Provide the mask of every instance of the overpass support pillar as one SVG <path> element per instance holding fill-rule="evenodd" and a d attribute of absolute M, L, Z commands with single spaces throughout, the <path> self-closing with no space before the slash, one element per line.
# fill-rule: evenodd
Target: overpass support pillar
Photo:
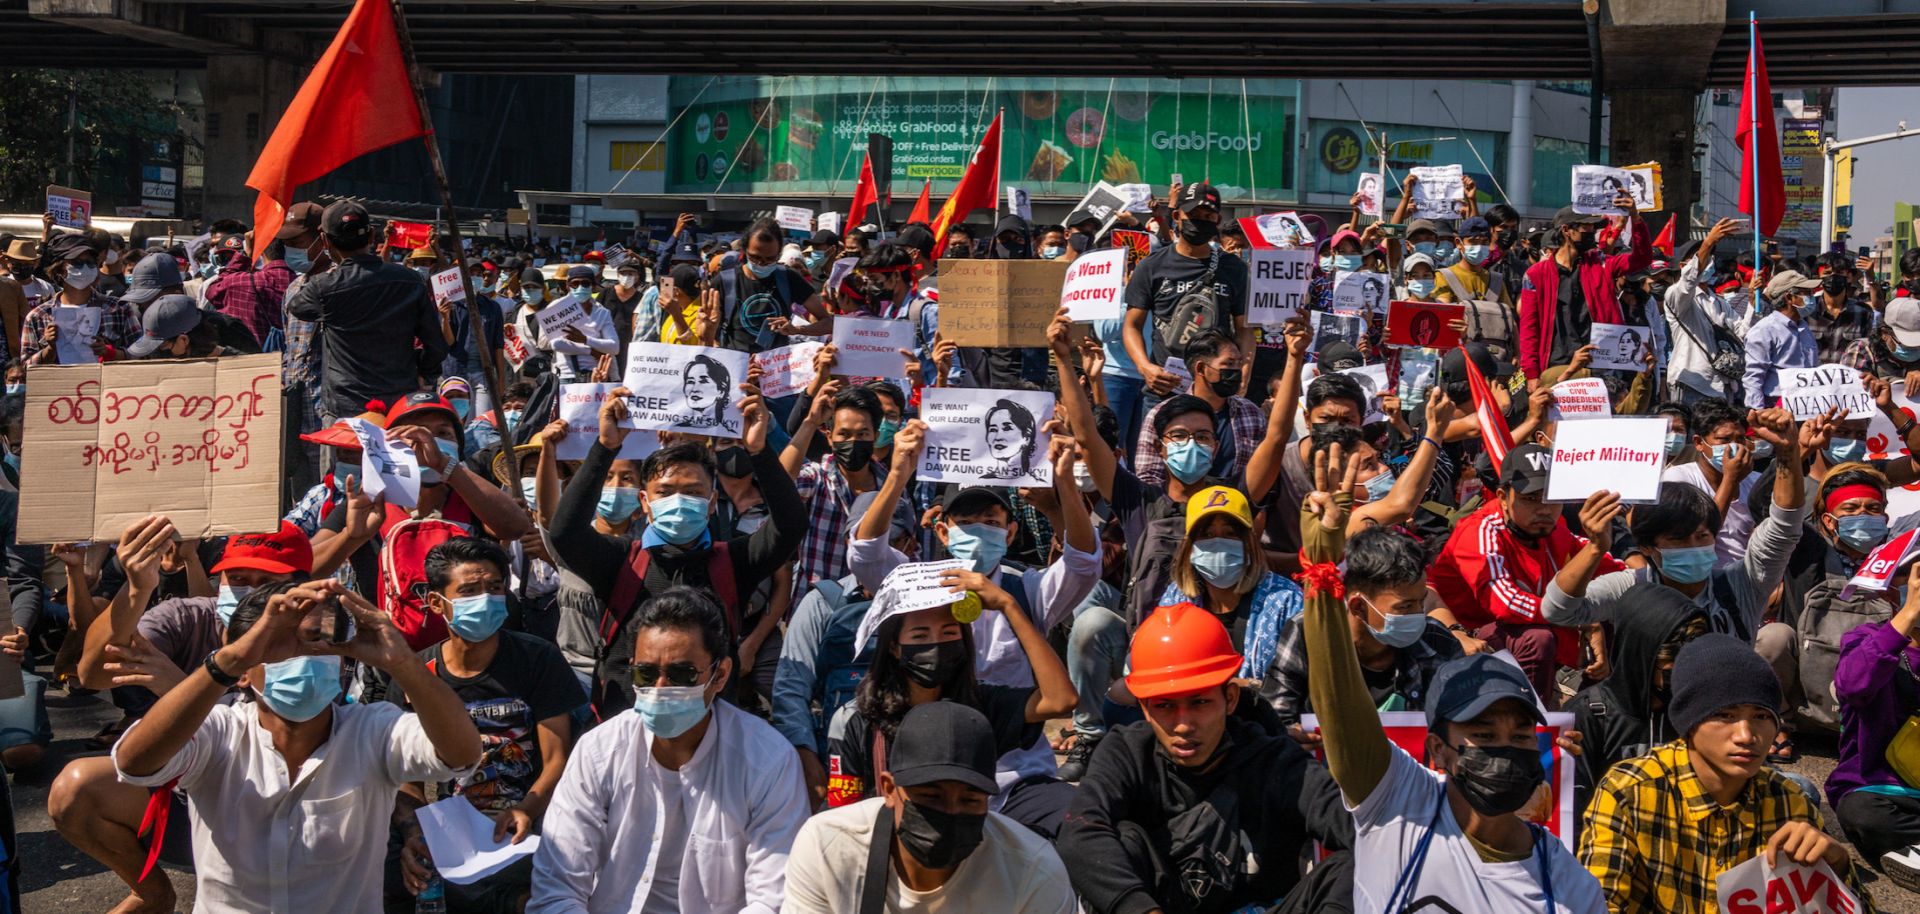
<path fill-rule="evenodd" d="M 307 68 L 280 58 L 245 54 L 210 56 L 208 64 L 204 133 L 205 195 L 203 211 L 209 221 L 230 217 L 250 224 L 257 194 L 244 184 L 276 123 L 297 92 Z"/>
<path fill-rule="evenodd" d="M 1693 152 L 1696 96 L 1705 88 L 1710 62 L 1726 23 L 1726 0 L 1599 0 L 1595 14 L 1601 53 L 1599 78 L 1610 103 L 1610 161 L 1617 166 L 1658 160 L 1662 167 L 1664 212 L 1646 214 L 1651 228 L 1657 232 L 1671 211 L 1680 213 L 1675 236 L 1676 244 L 1687 238 L 1695 175 Z"/>
<path fill-rule="evenodd" d="M 1693 149 L 1697 92 L 1684 89 L 1624 89 L 1608 92 L 1612 117 L 1609 137 L 1611 165 L 1624 166 L 1654 161 L 1662 165 L 1662 212 L 1643 214 L 1651 231 L 1658 232 L 1672 212 L 1680 214 L 1675 230 L 1675 246 L 1688 238 L 1688 215 L 1694 202 L 1695 175 Z"/>

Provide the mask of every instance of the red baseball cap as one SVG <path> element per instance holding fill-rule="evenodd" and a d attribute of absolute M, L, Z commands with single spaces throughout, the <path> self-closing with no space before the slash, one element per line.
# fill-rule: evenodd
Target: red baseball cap
<path fill-rule="evenodd" d="M 220 561 L 208 573 L 219 573 L 232 568 L 248 568 L 282 574 L 300 573 L 311 574 L 313 566 L 313 553 L 311 543 L 305 534 L 291 522 L 283 520 L 279 530 L 270 534 L 246 534 L 229 538 Z"/>
<path fill-rule="evenodd" d="M 415 391 L 387 409 L 385 427 L 390 429 L 413 414 L 428 411 L 438 411 L 443 413 L 457 425 L 461 422 L 458 414 L 448 402 L 436 393 L 428 391 Z"/>
<path fill-rule="evenodd" d="M 361 447 L 357 436 L 344 420 L 337 420 L 334 424 L 317 431 L 300 435 L 301 440 L 317 444 L 343 449 L 358 451 Z M 387 421 L 384 410 L 369 410 L 355 417 L 370 422 L 377 427 L 384 428 Z"/>

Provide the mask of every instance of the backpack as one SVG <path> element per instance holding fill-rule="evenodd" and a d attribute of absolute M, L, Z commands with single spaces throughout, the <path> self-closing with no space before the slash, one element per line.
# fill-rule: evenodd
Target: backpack
<path fill-rule="evenodd" d="M 723 327 L 719 334 L 720 345 L 725 346 L 741 328 L 738 322 L 741 299 L 739 286 L 740 280 L 737 262 L 729 261 L 717 275 L 722 293 L 721 307 L 723 314 Z M 774 274 L 779 296 L 786 307 L 791 307 L 792 299 L 787 269 L 782 265 Z M 774 337 L 763 325 L 751 347 L 751 351 L 760 351 L 773 347 Z"/>
<path fill-rule="evenodd" d="M 1137 541 L 1129 545 L 1132 552 L 1129 562 L 1124 602 L 1128 609 L 1129 628 L 1136 628 L 1152 613 L 1171 578 L 1172 559 L 1186 535 L 1185 512 L 1177 510 L 1164 516 L 1151 518 Z"/>
<path fill-rule="evenodd" d="M 869 646 L 854 643 L 860 623 L 872 601 L 871 594 L 856 599 L 840 580 L 822 580 L 816 584 L 816 589 L 831 609 L 816 659 L 813 701 L 818 707 L 813 716 L 813 729 L 820 757 L 824 759 L 827 753 L 827 726 L 838 709 L 852 701 L 869 665 L 865 659 L 858 659 Z"/>
<path fill-rule="evenodd" d="M 605 604 L 598 624 L 599 640 L 596 650 L 596 680 L 591 702 L 603 716 L 631 705 L 633 686 L 630 673 L 633 645 L 627 626 L 633 612 L 638 606 L 653 555 L 636 537 L 632 544 L 625 562 L 616 574 L 610 597 Z M 728 644 L 737 644 L 740 630 L 740 601 L 727 542 L 715 540 L 709 552 L 707 567 L 707 586 L 724 611 Z"/>
<path fill-rule="evenodd" d="M 1220 260 L 1220 252 L 1216 250 L 1210 254 L 1207 268 L 1197 285 L 1177 299 L 1167 324 L 1159 330 L 1161 349 L 1167 357 L 1185 357 L 1188 345 L 1202 335 L 1219 329 L 1222 325 L 1223 311 L 1219 304 L 1217 291 L 1214 287 L 1214 279 Z"/>
<path fill-rule="evenodd" d="M 1504 277 L 1498 272 L 1491 273 L 1487 299 L 1472 299 L 1449 270 L 1439 270 L 1439 275 L 1445 280 L 1457 301 L 1464 306 L 1463 319 L 1467 326 L 1462 336 L 1463 341 L 1484 343 L 1497 359 L 1511 362 L 1517 349 L 1517 317 L 1515 309 L 1499 300 L 1499 294 L 1504 285 Z"/>
<path fill-rule="evenodd" d="M 1893 605 L 1879 592 L 1857 591 L 1849 599 L 1841 596 L 1849 578 L 1840 574 L 1823 574 L 1806 593 L 1803 604 L 1794 625 L 1799 646 L 1798 673 L 1804 700 L 1799 706 L 1799 719 L 1833 732 L 1840 730 L 1837 700 L 1832 687 L 1842 638 L 1851 630 L 1865 623 L 1889 621 L 1895 611 Z"/>
<path fill-rule="evenodd" d="M 416 652 L 446 639 L 447 627 L 444 618 L 426 609 L 425 598 L 429 590 L 425 577 L 424 564 L 427 554 L 433 547 L 452 539 L 470 536 L 469 530 L 463 525 L 434 516 L 409 518 L 396 523 L 383 534 L 378 560 L 378 592 L 380 606 Z"/>

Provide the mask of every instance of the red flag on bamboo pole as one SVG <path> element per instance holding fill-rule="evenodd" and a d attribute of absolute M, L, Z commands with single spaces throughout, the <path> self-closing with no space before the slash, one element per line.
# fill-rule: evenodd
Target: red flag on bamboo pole
<path fill-rule="evenodd" d="M 1784 215 L 1785 196 L 1778 134 L 1774 119 L 1774 108 L 1763 49 L 1757 34 L 1757 25 L 1750 24 L 1751 43 L 1736 130 L 1736 141 L 1743 154 L 1739 211 L 1753 216 L 1757 235 L 1771 235 L 1777 231 Z"/>

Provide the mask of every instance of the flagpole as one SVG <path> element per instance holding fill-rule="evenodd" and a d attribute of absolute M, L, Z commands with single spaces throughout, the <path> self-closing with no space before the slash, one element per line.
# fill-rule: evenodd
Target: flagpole
<path fill-rule="evenodd" d="M 390 0 L 396 34 L 409 74 L 413 92 L 424 130 L 423 139 L 444 209 L 456 267 L 459 271 L 469 322 L 468 334 L 471 346 L 478 353 L 483 369 L 481 387 L 490 405 L 494 426 L 500 432 L 512 479 L 508 491 L 515 500 L 524 503 L 521 481 L 520 461 L 514 457 L 512 437 L 503 416 L 501 398 L 505 389 L 504 378 L 494 352 L 483 340 L 484 328 L 472 279 L 464 264 L 464 251 L 457 214 L 435 133 L 401 0 Z M 528 229 L 531 236 L 535 219 L 534 208 L 528 208 Z"/>
<path fill-rule="evenodd" d="M 1771 105 L 1771 98 L 1763 100 L 1757 97 L 1757 75 L 1760 64 L 1757 39 L 1757 12 L 1750 10 L 1750 40 L 1748 84 L 1749 112 L 1749 138 L 1750 172 L 1752 179 L 1752 197 L 1754 269 L 1757 275 L 1762 266 L 1761 245 L 1761 174 L 1759 164 L 1760 139 L 1759 134 L 1759 105 L 1763 103 Z"/>

